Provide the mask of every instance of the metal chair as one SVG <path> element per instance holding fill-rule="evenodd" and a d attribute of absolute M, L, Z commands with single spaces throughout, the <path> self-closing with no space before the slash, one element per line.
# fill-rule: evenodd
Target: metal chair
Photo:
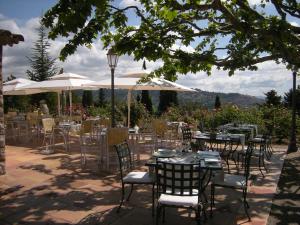
<path fill-rule="evenodd" d="M 247 196 L 248 180 L 250 173 L 250 163 L 253 150 L 253 143 L 249 142 L 248 148 L 247 148 L 245 157 L 244 170 L 244 174 L 240 175 L 232 174 L 226 174 L 224 175 L 224 179 L 220 180 L 213 179 L 211 183 L 211 217 L 212 215 L 212 208 L 215 203 L 214 204 L 215 191 L 215 187 L 220 187 L 227 188 L 238 189 L 242 190 L 243 201 L 244 207 L 245 212 L 250 222 L 251 219 L 247 210 L 249 207 L 249 205 L 246 198 Z"/>
<path fill-rule="evenodd" d="M 122 143 L 114 146 L 118 156 L 120 173 L 122 188 L 122 195 L 119 207 L 118 208 L 117 213 L 120 210 L 123 204 L 125 196 L 125 185 L 127 184 L 131 185 L 131 189 L 127 199 L 128 202 L 129 200 L 133 190 L 133 186 L 135 185 L 139 185 L 143 184 L 148 185 L 152 185 L 152 215 L 154 215 L 154 193 L 155 181 L 153 177 L 147 172 L 141 172 L 133 171 L 132 155 L 129 147 L 127 142 L 126 141 Z"/>
<path fill-rule="evenodd" d="M 86 166 L 86 156 L 87 148 L 91 148 L 100 147 L 100 145 L 97 138 L 94 137 L 93 132 L 93 124 L 91 120 L 82 121 L 82 122 L 80 130 L 80 141 L 81 159 L 81 166 L 84 167 Z"/>
<path fill-rule="evenodd" d="M 47 151 L 49 146 L 49 145 L 53 147 L 55 144 L 55 135 L 61 136 L 63 139 L 64 146 L 67 151 L 68 149 L 67 144 L 67 140 L 62 129 L 56 128 L 55 126 L 55 122 L 54 118 L 44 118 L 43 120 L 42 118 L 43 131 L 44 137 L 42 145 L 44 145 L 45 143 L 46 149 Z M 47 138 L 49 140 L 49 144 L 48 146 L 46 142 Z"/>
<path fill-rule="evenodd" d="M 157 192 L 158 201 L 157 202 L 156 224 L 158 224 L 162 208 L 163 210 L 163 223 L 165 219 L 165 207 L 186 208 L 191 209 L 195 211 L 197 224 L 200 224 L 201 212 L 205 213 L 203 205 L 201 200 L 201 196 L 203 192 L 203 187 L 201 184 L 201 171 L 199 163 L 189 164 L 177 164 L 158 160 L 156 168 Z"/>

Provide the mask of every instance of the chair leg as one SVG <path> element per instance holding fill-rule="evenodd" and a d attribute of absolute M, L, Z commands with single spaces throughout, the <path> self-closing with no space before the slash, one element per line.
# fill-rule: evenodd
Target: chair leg
<path fill-rule="evenodd" d="M 263 177 L 264 177 L 264 175 L 261 168 L 261 156 L 257 157 L 259 158 L 259 169 Z"/>
<path fill-rule="evenodd" d="M 248 221 L 251 221 L 251 219 L 248 212 L 249 205 L 246 199 L 247 192 L 245 191 L 247 190 L 243 190 L 243 199 L 244 209 L 246 214 L 248 218 Z"/>
<path fill-rule="evenodd" d="M 160 224 L 159 223 L 159 219 L 161 211 L 161 207 L 159 203 L 158 202 L 156 209 L 156 225 Z"/>
<path fill-rule="evenodd" d="M 125 187 L 123 183 L 122 184 L 122 194 L 120 203 L 118 209 L 117 208 L 117 212 L 118 214 L 122 206 L 124 201 L 125 191 Z"/>
<path fill-rule="evenodd" d="M 201 223 L 200 211 L 200 207 L 198 205 L 198 207 L 195 211 L 196 217 L 195 217 L 197 224 L 198 225 L 202 224 Z"/>
<path fill-rule="evenodd" d="M 264 155 L 262 155 L 262 163 L 264 168 L 267 174 L 267 172 L 268 172 L 266 167 L 265 164 Z"/>
<path fill-rule="evenodd" d="M 131 187 L 130 192 L 126 200 L 126 201 L 130 201 L 129 200 L 133 191 L 133 184 L 131 184 Z"/>
<path fill-rule="evenodd" d="M 213 189 L 215 189 L 214 185 L 211 185 L 211 198 L 210 213 L 210 217 L 212 217 L 213 211 L 212 213 L 212 208 L 214 204 L 214 194 L 215 190 Z"/>
<path fill-rule="evenodd" d="M 165 223 L 165 206 L 163 206 L 162 210 L 163 208 L 163 211 L 162 222 Z"/>
<path fill-rule="evenodd" d="M 154 208 L 155 204 L 154 200 L 155 194 L 155 184 L 153 184 L 152 189 L 152 218 L 154 215 Z"/>

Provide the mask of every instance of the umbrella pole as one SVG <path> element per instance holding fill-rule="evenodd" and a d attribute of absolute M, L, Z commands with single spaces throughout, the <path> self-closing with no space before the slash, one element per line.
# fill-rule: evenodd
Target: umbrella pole
<path fill-rule="evenodd" d="M 70 111 L 70 118 L 72 115 L 72 92 L 73 91 L 69 90 L 69 97 Z"/>
<path fill-rule="evenodd" d="M 128 107 L 128 128 L 130 128 L 130 112 L 131 106 L 130 108 L 131 104 L 131 90 L 128 90 L 128 94 L 127 99 L 128 103 L 127 101 Z"/>
<path fill-rule="evenodd" d="M 66 109 L 67 105 L 66 94 L 64 90 L 63 93 L 63 115 L 66 115 Z"/>
<path fill-rule="evenodd" d="M 57 104 L 58 108 L 58 115 L 60 118 L 61 114 L 61 107 L 60 98 L 60 94 L 61 93 L 57 92 L 57 102 L 58 106 Z"/>

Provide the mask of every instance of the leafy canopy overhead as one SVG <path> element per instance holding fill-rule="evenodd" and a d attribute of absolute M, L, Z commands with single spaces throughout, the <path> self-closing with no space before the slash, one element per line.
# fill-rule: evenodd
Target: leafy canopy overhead
<path fill-rule="evenodd" d="M 156 71 L 157 75 L 167 73 L 176 79 L 176 72 L 184 74 L 191 72 L 205 71 L 210 75 L 213 65 L 219 69 L 228 70 L 231 76 L 235 70 L 254 70 L 258 68 L 254 64 L 270 60 L 284 63 L 288 69 L 297 69 L 300 65 L 300 28 L 290 21 L 299 24 L 300 12 L 300 3 L 296 0 L 263 0 L 256 5 L 251 5 L 249 0 L 141 0 L 137 6 L 131 6 L 123 7 L 119 5 L 119 1 L 107 0 L 61 0 L 44 15 L 43 22 L 51 31 L 48 37 L 55 39 L 60 35 L 68 38 L 69 41 L 62 50 L 60 57 L 63 61 L 69 55 L 73 54 L 79 45 L 90 46 L 95 39 L 101 38 L 105 48 L 114 43 L 116 51 L 120 54 L 126 54 L 133 55 L 135 60 L 145 59 L 155 61 L 161 59 L 164 65 Z M 132 23 L 132 16 L 138 21 L 138 25 Z"/>

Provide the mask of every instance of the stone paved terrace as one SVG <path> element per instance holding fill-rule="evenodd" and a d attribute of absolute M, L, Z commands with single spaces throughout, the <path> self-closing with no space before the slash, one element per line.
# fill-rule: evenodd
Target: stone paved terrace
<path fill-rule="evenodd" d="M 6 150 L 6 164 L 7 174 L 0 177 L 0 224 L 79 224 L 146 225 L 155 224 L 154 219 L 151 215 L 151 191 L 149 187 L 138 187 L 134 192 L 129 202 L 125 204 L 120 213 L 116 214 L 116 207 L 119 203 L 120 193 L 120 183 L 117 173 L 113 174 L 98 171 L 95 161 L 90 159 L 86 169 L 82 170 L 80 166 L 80 155 L 77 147 L 73 144 L 70 154 L 66 154 L 63 150 L 58 149 L 55 154 L 47 155 L 42 155 L 36 146 L 17 146 L 7 145 Z M 248 222 L 240 199 L 241 193 L 230 189 L 216 189 L 216 207 L 212 218 L 208 218 L 205 224 L 220 224 L 224 225 L 235 224 L 256 224 L 262 225 L 266 224 L 279 177 L 285 156 L 286 146 L 273 146 L 275 153 L 267 164 L 269 172 L 264 179 L 255 167 L 252 169 L 253 181 L 249 189 L 248 201 L 250 205 L 250 213 L 252 221 Z M 185 210 L 166 209 L 166 224 L 178 225 L 183 224 L 195 224 L 193 213 L 189 213 Z M 144 151 L 140 164 L 144 165 L 145 161 L 149 155 Z M 140 169 L 147 169 L 141 165 Z"/>

